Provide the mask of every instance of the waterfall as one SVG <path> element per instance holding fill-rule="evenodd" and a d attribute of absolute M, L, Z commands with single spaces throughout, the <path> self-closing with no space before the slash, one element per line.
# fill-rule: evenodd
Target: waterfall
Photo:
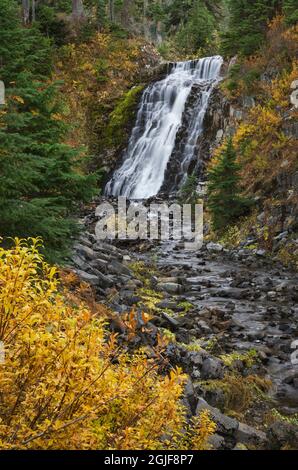
<path fill-rule="evenodd" d="M 125 151 L 122 165 L 114 174 L 111 180 L 107 185 L 105 191 L 105 195 L 124 196 L 133 199 L 145 199 L 157 194 L 162 186 L 166 169 L 175 146 L 176 135 L 181 125 L 183 115 L 188 98 L 194 85 L 202 85 L 198 101 L 199 105 L 195 107 L 188 131 L 186 144 L 181 153 L 181 172 L 187 174 L 188 164 L 194 155 L 197 140 L 202 130 L 203 121 L 212 89 L 218 79 L 223 60 L 219 55 L 194 61 L 180 62 L 173 64 L 170 72 L 165 79 L 150 85 L 143 93 L 135 125 L 130 138 L 127 150 Z"/>

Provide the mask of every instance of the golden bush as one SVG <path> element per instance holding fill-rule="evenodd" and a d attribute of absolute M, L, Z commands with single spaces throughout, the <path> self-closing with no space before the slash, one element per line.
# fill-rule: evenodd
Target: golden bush
<path fill-rule="evenodd" d="M 166 377 L 159 375 L 157 364 L 140 352 L 130 356 L 118 347 L 115 336 L 108 334 L 104 324 L 104 317 L 93 313 L 87 305 L 72 294 L 67 296 L 60 286 L 56 268 L 45 263 L 39 252 L 40 240 L 17 240 L 11 249 L 0 249 L 0 338 L 5 348 L 5 360 L 0 366 L 0 448 L 8 449 L 171 449 L 189 446 L 206 447 L 208 438 L 214 431 L 214 426 L 205 413 L 191 429 L 191 439 L 185 440 L 184 431 L 186 424 L 184 410 L 179 400 L 183 392 L 185 377 L 180 370 L 174 370 Z"/>

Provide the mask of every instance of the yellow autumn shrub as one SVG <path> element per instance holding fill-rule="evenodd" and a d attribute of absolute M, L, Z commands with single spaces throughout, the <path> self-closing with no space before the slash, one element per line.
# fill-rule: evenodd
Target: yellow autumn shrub
<path fill-rule="evenodd" d="M 108 333 L 102 316 L 92 313 L 85 303 L 65 294 L 59 282 L 56 268 L 45 263 L 39 251 L 40 240 L 17 240 L 11 249 L 0 248 L 0 340 L 4 346 L 5 356 L 0 366 L 0 449 L 143 449 L 206 448 L 209 436 L 214 432 L 214 425 L 205 412 L 189 430 L 190 437 L 186 440 L 184 431 L 186 426 L 184 410 L 179 400 L 183 391 L 185 377 L 180 370 L 174 370 L 167 376 L 159 375 L 157 364 L 142 353 L 128 355 L 118 347 L 115 336 Z"/>

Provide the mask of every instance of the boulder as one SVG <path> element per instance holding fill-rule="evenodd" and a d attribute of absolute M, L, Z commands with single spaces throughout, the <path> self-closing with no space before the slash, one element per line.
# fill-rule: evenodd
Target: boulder
<path fill-rule="evenodd" d="M 85 246 L 81 244 L 76 244 L 75 247 L 74 246 L 76 252 L 84 258 L 88 260 L 92 260 L 96 258 L 96 256 L 92 248 Z"/>
<path fill-rule="evenodd" d="M 237 441 L 242 443 L 243 444 L 251 445 L 258 448 L 263 447 L 268 443 L 267 435 L 263 432 L 254 428 L 243 423 L 239 423 L 239 427 L 237 431 L 236 432 L 236 437 Z"/>
<path fill-rule="evenodd" d="M 82 281 L 90 284 L 95 287 L 100 285 L 100 282 L 98 276 L 91 274 L 81 270 L 76 270 L 76 272 L 79 277 Z"/>
<path fill-rule="evenodd" d="M 172 328 L 177 329 L 179 326 L 179 322 L 177 320 L 166 313 L 164 312 L 162 312 L 162 316 Z"/>
<path fill-rule="evenodd" d="M 179 284 L 171 282 L 167 282 L 165 283 L 159 283 L 157 287 L 161 290 L 173 295 L 182 293 L 182 286 Z"/>
<path fill-rule="evenodd" d="M 108 267 L 108 270 L 113 273 L 116 274 L 122 274 L 126 275 L 130 277 L 133 277 L 133 274 L 131 270 L 126 266 L 122 264 L 116 260 L 112 260 Z"/>
<path fill-rule="evenodd" d="M 213 450 L 224 450 L 225 448 L 225 441 L 223 437 L 216 433 L 214 434 L 208 438 L 208 443 L 210 446 L 212 451 Z"/>
<path fill-rule="evenodd" d="M 201 374 L 202 379 L 206 380 L 213 379 L 219 379 L 223 378 L 224 374 L 224 369 L 222 361 L 216 358 L 210 357 L 206 359 L 205 359 L 202 365 Z"/>
<path fill-rule="evenodd" d="M 215 243 L 211 243 L 213 242 L 209 243 L 208 243 L 206 247 L 208 251 L 213 252 L 222 252 L 224 248 L 221 244 Z"/>
<path fill-rule="evenodd" d="M 285 447 L 297 450 L 298 436 L 298 427 L 288 422 L 284 421 L 277 421 L 271 425 L 268 430 L 267 435 L 269 442 L 270 448 L 274 450 L 279 450 Z"/>
<path fill-rule="evenodd" d="M 196 415 L 199 415 L 200 412 L 207 409 L 210 413 L 211 419 L 216 423 L 217 427 L 216 432 L 222 436 L 227 437 L 235 437 L 237 431 L 239 427 L 239 422 L 235 419 L 229 417 L 220 412 L 220 410 L 211 406 L 203 399 L 199 397 L 198 404 L 196 410 Z"/>
<path fill-rule="evenodd" d="M 86 261 L 79 256 L 78 255 L 74 255 L 72 258 L 72 260 L 75 266 L 81 270 L 83 271 L 87 271 L 89 268 L 88 262 L 87 264 Z"/>

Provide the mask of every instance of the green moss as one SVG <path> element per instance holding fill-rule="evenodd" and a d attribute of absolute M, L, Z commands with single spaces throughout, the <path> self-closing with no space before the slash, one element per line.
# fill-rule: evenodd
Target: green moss
<path fill-rule="evenodd" d="M 199 352 L 203 349 L 202 348 L 199 341 L 197 340 L 198 341 L 194 341 L 188 344 L 183 343 L 179 343 L 184 349 L 190 352 Z"/>
<path fill-rule="evenodd" d="M 193 304 L 189 302 L 185 301 L 181 302 L 178 305 L 179 308 L 183 308 L 184 310 L 183 309 L 183 314 L 185 315 L 190 312 L 193 308 Z"/>
<path fill-rule="evenodd" d="M 137 261 L 132 263 L 131 264 L 130 262 L 129 267 L 134 274 L 136 278 L 142 282 L 146 288 L 150 288 L 151 284 L 151 278 L 155 273 L 154 269 L 143 262 L 141 261 Z"/>
<path fill-rule="evenodd" d="M 135 117 L 136 109 L 137 104 L 144 87 L 143 85 L 139 85 L 129 90 L 120 100 L 112 112 L 109 117 L 109 121 L 106 128 L 105 135 L 105 143 L 107 147 L 123 146 L 127 139 L 127 129 L 128 125 L 132 122 Z"/>
<path fill-rule="evenodd" d="M 145 306 L 148 310 L 152 312 L 155 311 L 159 311 L 159 309 L 155 306 L 163 299 L 163 295 L 160 293 L 147 288 L 142 288 L 137 291 L 137 295 L 143 300 L 140 303 Z"/>
<path fill-rule="evenodd" d="M 280 413 L 277 409 L 273 408 L 271 412 L 271 416 L 276 420 L 282 421 L 295 426 L 298 426 L 298 413 L 295 414 L 290 416 L 286 416 Z"/>
<path fill-rule="evenodd" d="M 159 330 L 162 336 L 171 343 L 176 343 L 176 337 L 174 333 L 169 330 L 164 328 L 160 328 Z"/>
<path fill-rule="evenodd" d="M 239 360 L 243 362 L 244 363 L 246 367 L 250 368 L 251 367 L 255 364 L 258 357 L 258 354 L 256 350 L 252 349 L 245 353 L 242 353 L 234 352 L 230 354 L 220 356 L 220 358 L 223 362 L 225 366 L 229 367 L 233 367 L 234 362 Z"/>
<path fill-rule="evenodd" d="M 204 347 L 204 349 L 205 349 L 210 352 L 214 352 L 218 345 L 218 341 L 216 337 L 214 337 L 209 339 Z"/>

